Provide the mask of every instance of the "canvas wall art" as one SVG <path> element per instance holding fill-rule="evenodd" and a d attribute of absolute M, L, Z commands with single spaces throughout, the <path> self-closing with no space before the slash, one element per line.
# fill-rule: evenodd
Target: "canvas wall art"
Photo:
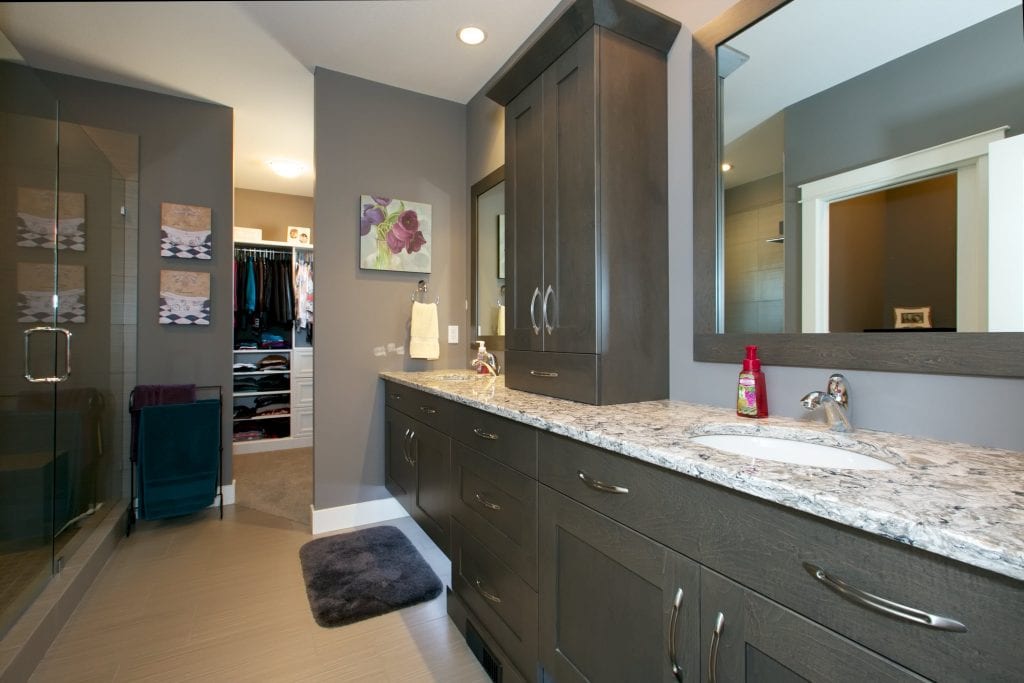
<path fill-rule="evenodd" d="M 160 270 L 160 300 L 159 323 L 181 325 L 209 325 L 211 318 L 210 284 L 211 278 L 209 273 L 188 271 Z"/>
<path fill-rule="evenodd" d="M 431 273 L 431 205 L 377 195 L 362 195 L 360 205 L 360 268 L 367 269 L 427 273 Z"/>
<path fill-rule="evenodd" d="M 27 263 L 19 262 L 17 266 L 18 316 L 18 323 L 55 324 L 86 323 L 85 272 L 85 265 L 60 265 L 57 270 L 57 311 L 54 317 L 53 282 L 53 263 Z"/>
<path fill-rule="evenodd" d="M 161 256 L 207 260 L 212 259 L 212 210 L 206 207 L 169 203 L 161 203 Z"/>
<path fill-rule="evenodd" d="M 18 187 L 17 192 L 17 246 L 28 247 L 67 249 L 84 252 L 86 244 L 85 219 L 85 194 L 77 192 L 55 192 L 49 189 Z M 57 218 L 56 231 L 54 230 L 55 198 L 57 199 L 56 214 Z"/>

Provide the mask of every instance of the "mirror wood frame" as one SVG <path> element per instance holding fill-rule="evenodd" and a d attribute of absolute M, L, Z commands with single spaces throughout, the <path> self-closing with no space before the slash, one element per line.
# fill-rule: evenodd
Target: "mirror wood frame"
<path fill-rule="evenodd" d="M 479 325 L 478 302 L 478 282 L 479 270 L 478 266 L 479 236 L 479 197 L 505 180 L 505 166 L 502 165 L 471 186 L 470 229 L 470 331 L 477 330 Z M 484 340 L 489 351 L 505 351 L 505 337 L 496 335 L 478 335 L 474 334 L 469 335 L 469 348 L 476 350 L 475 340 Z"/>
<path fill-rule="evenodd" d="M 719 228 L 723 213 L 720 165 L 720 123 L 718 116 L 721 102 L 718 89 L 716 47 L 789 2 L 791 0 L 741 0 L 694 35 L 692 52 L 693 142 L 694 171 L 693 202 L 693 303 L 694 327 L 693 352 L 695 361 L 738 363 L 744 356 L 744 346 L 755 343 L 765 364 L 773 365 L 851 369 L 931 374 L 1024 377 L 1024 332 L 982 333 L 978 332 L 769 334 L 717 333 Z"/>

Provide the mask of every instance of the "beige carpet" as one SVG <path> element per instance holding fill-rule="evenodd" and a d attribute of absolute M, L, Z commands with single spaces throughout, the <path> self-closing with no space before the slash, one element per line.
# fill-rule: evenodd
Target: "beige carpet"
<path fill-rule="evenodd" d="M 310 506 L 312 502 L 312 469 L 313 463 L 312 448 L 296 449 L 233 455 L 233 476 L 235 480 L 235 492 L 236 504 L 305 524 L 311 524 Z"/>

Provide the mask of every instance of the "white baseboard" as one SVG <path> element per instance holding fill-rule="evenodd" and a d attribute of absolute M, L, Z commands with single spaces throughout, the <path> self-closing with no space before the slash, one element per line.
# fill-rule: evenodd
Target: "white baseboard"
<path fill-rule="evenodd" d="M 235 486 L 236 480 L 233 479 L 231 484 L 222 485 L 221 492 L 223 495 L 223 503 L 225 506 L 235 504 Z M 218 505 L 218 501 L 216 501 L 210 506 L 213 507 Z"/>
<path fill-rule="evenodd" d="M 318 510 L 311 506 L 312 514 L 312 531 L 313 535 L 409 516 L 396 499 L 389 497 L 382 499 Z"/>

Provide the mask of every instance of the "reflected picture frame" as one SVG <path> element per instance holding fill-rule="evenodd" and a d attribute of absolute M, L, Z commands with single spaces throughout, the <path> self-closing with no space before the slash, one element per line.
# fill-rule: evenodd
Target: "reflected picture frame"
<path fill-rule="evenodd" d="M 500 279 L 505 279 L 505 214 L 499 214 L 497 217 L 497 277 Z"/>
<path fill-rule="evenodd" d="M 922 307 L 894 307 L 894 329 L 925 328 L 932 328 L 931 315 L 931 306 L 924 306 Z"/>

